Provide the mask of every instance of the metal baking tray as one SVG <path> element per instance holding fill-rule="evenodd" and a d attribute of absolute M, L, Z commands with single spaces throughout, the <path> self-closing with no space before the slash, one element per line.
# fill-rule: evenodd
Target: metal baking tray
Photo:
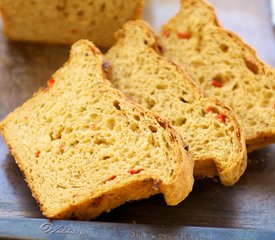
<path fill-rule="evenodd" d="M 275 146 L 271 145 L 265 148 L 249 154 L 249 164 L 246 172 L 239 182 L 233 187 L 224 187 L 216 180 L 199 180 L 195 182 L 194 190 L 187 199 L 177 206 L 173 207 L 167 207 L 162 197 L 158 195 L 146 200 L 127 203 L 107 213 L 103 214 L 93 221 L 49 221 L 42 216 L 19 170 L 1 137 L 0 140 L 0 239 L 128 239 L 181 239 L 185 240 L 248 239 L 275 239 Z M 10 42 L 0 33 L 0 119 L 30 97 L 40 87 L 46 85 L 46 80 L 67 60 L 69 47 L 59 46 Z M 216 7 L 221 23 L 228 28 L 235 31 L 249 43 L 258 50 L 259 55 L 269 64 L 275 66 L 275 36 L 271 25 L 269 4 L 268 0 L 211 0 Z M 148 0 L 144 16 L 153 26 L 156 30 L 176 12 L 179 5 L 178 0 Z"/>

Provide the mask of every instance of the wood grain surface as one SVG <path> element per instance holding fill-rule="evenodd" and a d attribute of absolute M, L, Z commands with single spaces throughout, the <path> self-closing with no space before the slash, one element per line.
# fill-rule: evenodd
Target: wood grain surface
<path fill-rule="evenodd" d="M 249 155 L 249 164 L 246 172 L 238 184 L 229 188 L 221 186 L 218 181 L 208 180 L 196 181 L 193 192 L 186 200 L 176 207 L 167 207 L 162 196 L 156 196 L 147 200 L 128 203 L 96 219 L 98 221 L 153 224 L 162 224 L 174 226 L 182 226 L 186 225 L 261 229 L 266 230 L 275 230 L 275 146 L 272 145 Z M 25 43 L 16 43 L 10 42 L 0 33 L 0 119 L 4 118 L 7 114 L 26 100 L 40 87 L 46 85 L 46 81 L 56 69 L 64 63 L 68 55 L 68 46 L 54 46 Z M 211 2 L 216 6 L 221 23 L 228 28 L 235 31 L 256 49 L 261 57 L 271 66 L 275 66 L 275 35 L 270 22 L 269 2 L 265 0 L 212 0 Z M 19 170 L 2 139 L 0 137 L 0 217 L 34 217 L 41 218 L 42 216 Z M 177 0 L 149 0 L 144 16 L 158 29 L 177 9 Z"/>

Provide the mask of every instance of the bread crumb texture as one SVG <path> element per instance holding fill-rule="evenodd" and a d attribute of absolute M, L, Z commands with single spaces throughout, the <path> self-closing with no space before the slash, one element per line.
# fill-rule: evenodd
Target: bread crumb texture
<path fill-rule="evenodd" d="M 0 0 L 0 7 L 4 22 L 4 31 L 8 37 L 15 40 L 54 43 L 71 44 L 80 39 L 91 39 L 97 46 L 104 47 L 110 47 L 114 42 L 114 33 L 126 22 L 131 19 L 135 19 L 140 17 L 143 8 L 144 0 L 80 0 L 50 0 L 44 1 L 22 0 Z"/>
<path fill-rule="evenodd" d="M 5 118 L 0 125 L 1 131 L 34 196 L 38 202 L 44 215 L 49 218 L 58 219 L 89 219 L 120 205 L 126 201 L 147 198 L 154 194 L 163 193 L 166 201 L 170 205 L 176 205 L 185 198 L 191 190 L 193 185 L 193 162 L 184 149 L 184 144 L 181 138 L 173 129 L 170 124 L 158 116 L 130 102 L 118 91 L 110 87 L 110 83 L 105 78 L 103 57 L 97 48 L 90 42 L 86 40 L 80 40 L 72 46 L 69 60 L 63 67 L 56 72 L 48 82 L 48 87 L 37 94 Z"/>
<path fill-rule="evenodd" d="M 182 65 L 201 88 L 206 95 L 218 97 L 234 110 L 244 128 L 246 141 L 249 151 L 256 149 L 275 142 L 275 70 L 270 68 L 257 57 L 256 52 L 233 33 L 222 28 L 217 21 L 213 7 L 203 0 L 181 0 L 182 5 L 179 13 L 163 26 L 160 41 L 163 51 L 163 55 L 167 57 L 178 64 Z M 188 35 L 188 38 L 183 38 L 178 36 L 183 34 Z"/>
<path fill-rule="evenodd" d="M 189 147 L 189 151 L 193 157 L 195 162 L 195 177 L 212 177 L 219 175 L 223 185 L 233 185 L 240 177 L 246 168 L 247 160 L 245 143 L 243 131 L 231 110 L 222 103 L 216 99 L 204 98 L 196 85 L 182 68 L 170 62 L 165 58 L 158 54 L 161 50 L 149 25 L 145 21 L 138 20 L 126 23 L 123 28 L 117 34 L 118 42 L 107 52 L 106 57 L 112 69 L 111 80 L 113 85 L 144 107 L 153 111 L 168 119 L 187 143 Z"/>

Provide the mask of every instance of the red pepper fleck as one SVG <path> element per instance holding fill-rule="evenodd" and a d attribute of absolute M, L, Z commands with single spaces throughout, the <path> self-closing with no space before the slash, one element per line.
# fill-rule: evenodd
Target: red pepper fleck
<path fill-rule="evenodd" d="M 98 48 L 94 47 L 90 47 L 91 50 L 93 54 L 101 54 L 100 50 Z"/>
<path fill-rule="evenodd" d="M 191 38 L 191 34 L 187 32 L 178 32 L 177 34 L 177 38 L 180 39 L 190 39 Z"/>
<path fill-rule="evenodd" d="M 38 158 L 41 152 L 38 150 L 35 152 L 35 157 L 37 157 Z"/>
<path fill-rule="evenodd" d="M 217 115 L 217 118 L 223 123 L 225 123 L 226 117 L 226 116 L 222 114 L 218 114 L 220 115 Z"/>
<path fill-rule="evenodd" d="M 55 81 L 52 77 L 51 80 L 50 78 L 47 82 L 48 87 L 50 87 L 54 85 Z"/>
<path fill-rule="evenodd" d="M 123 117 L 127 117 L 126 112 L 124 111 L 120 111 L 120 112 Z"/>
<path fill-rule="evenodd" d="M 59 147 L 61 152 L 63 153 L 65 149 L 64 145 L 62 145 Z"/>
<path fill-rule="evenodd" d="M 114 180 L 117 176 L 116 175 L 112 175 L 111 177 L 106 180 L 109 181 Z"/>
<path fill-rule="evenodd" d="M 211 83 L 212 85 L 218 88 L 221 88 L 223 84 L 221 84 L 223 83 L 214 79 L 211 81 Z"/>
<path fill-rule="evenodd" d="M 162 33 L 164 37 L 169 37 L 170 35 L 170 30 L 166 29 L 165 31 L 164 29 Z"/>
<path fill-rule="evenodd" d="M 96 124 L 91 124 L 90 128 L 91 130 L 95 130 L 96 128 Z"/>
<path fill-rule="evenodd" d="M 212 107 L 208 107 L 205 111 L 209 113 L 214 113 L 212 114 L 216 113 L 214 109 Z"/>
<path fill-rule="evenodd" d="M 128 172 L 129 173 L 132 175 L 140 173 L 143 169 L 129 169 Z"/>

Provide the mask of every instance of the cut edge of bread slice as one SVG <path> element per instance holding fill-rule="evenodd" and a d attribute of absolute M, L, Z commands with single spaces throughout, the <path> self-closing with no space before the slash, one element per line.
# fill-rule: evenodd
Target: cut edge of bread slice
<path fill-rule="evenodd" d="M 167 47 L 164 39 L 168 37 L 169 32 L 175 31 L 177 34 L 177 27 L 173 25 L 176 20 L 178 21 L 181 17 L 181 12 L 185 10 L 184 6 L 192 6 L 197 4 L 200 8 L 201 7 L 205 8 L 205 12 L 209 12 L 203 16 L 198 14 L 197 19 L 203 18 L 207 19 L 207 23 L 209 23 L 209 27 L 215 32 L 230 39 L 246 51 L 243 56 L 245 64 L 250 71 L 253 72 L 256 70 L 266 75 L 266 77 L 270 80 L 269 84 L 269 88 L 274 92 L 275 86 L 275 70 L 259 58 L 259 57 L 255 49 L 243 41 L 243 39 L 233 32 L 227 29 L 223 28 L 218 19 L 216 15 L 214 6 L 205 0 L 181 0 L 181 7 L 178 13 L 162 26 L 161 34 L 159 38 L 164 51 L 163 55 L 174 61 L 178 64 L 185 66 L 188 73 L 189 73 L 197 83 L 199 80 L 192 76 L 191 72 L 187 69 L 185 64 L 183 64 L 177 59 L 166 54 L 165 51 Z M 247 151 L 251 152 L 257 149 L 267 146 L 267 145 L 275 143 L 275 129 L 274 125 L 270 124 L 264 123 L 261 129 L 259 129 L 252 134 L 251 133 L 247 134 L 246 127 L 244 126 L 247 147 Z M 275 119 L 274 109 L 275 107 L 275 97 L 273 93 L 273 107 L 270 112 L 271 113 L 270 118 Z M 184 21 L 189 21 L 185 19 L 180 20 L 183 22 L 182 26 L 184 26 Z M 184 41 L 184 37 L 179 36 L 178 38 Z M 237 116 L 241 121 L 240 121 L 243 126 L 242 121 L 238 115 Z M 189 35 L 187 39 L 192 38 Z M 216 95 L 210 95 L 214 97 Z M 275 123 L 275 120 L 272 122 Z M 197 12 L 200 10 L 196 10 Z M 267 125 L 268 127 L 264 126 Z"/>
<path fill-rule="evenodd" d="M 38 203 L 43 214 L 50 219 L 91 219 L 122 204 L 127 201 L 142 199 L 162 192 L 168 205 L 175 205 L 182 201 L 192 191 L 193 181 L 193 161 L 188 155 L 184 148 L 186 145 L 180 136 L 174 131 L 171 124 L 152 112 L 145 110 L 138 105 L 132 103 L 116 89 L 110 87 L 110 83 L 105 77 L 103 56 L 94 45 L 87 40 L 80 40 L 72 46 L 69 59 L 52 77 L 47 88 L 38 92 L 30 99 L 7 116 L 0 124 L 0 130 L 34 197 Z M 163 148 L 152 147 L 150 153 L 161 152 L 166 158 L 153 160 L 165 165 L 161 171 L 159 167 L 151 168 L 144 159 L 139 163 L 144 168 L 126 171 L 126 166 L 130 165 L 134 155 L 125 161 L 119 160 L 116 176 L 112 176 L 104 181 L 100 178 L 105 170 L 94 181 L 102 181 L 101 185 L 88 189 L 91 185 L 92 177 L 86 183 L 85 187 L 81 188 L 77 194 L 73 194 L 75 186 L 66 183 L 74 180 L 76 185 L 85 183 L 77 180 L 86 174 L 92 174 L 93 169 L 88 167 L 94 153 L 89 154 L 88 149 L 83 152 L 89 156 L 79 162 L 74 162 L 74 155 L 61 159 L 60 165 L 50 158 L 46 151 L 56 151 L 60 154 L 66 153 L 67 148 L 79 155 L 78 145 L 81 141 L 82 131 L 94 131 L 101 127 L 106 130 L 106 126 L 100 121 L 96 127 L 92 124 L 89 129 L 81 128 L 73 135 L 68 135 L 67 130 L 66 116 L 73 114 L 73 109 L 79 105 L 82 112 L 97 109 L 80 102 L 73 103 L 74 99 L 90 100 L 94 98 L 88 94 L 98 90 L 103 102 L 110 101 L 103 96 L 111 96 L 111 111 L 115 111 L 115 116 L 121 116 L 115 120 L 120 121 L 128 127 L 125 131 L 136 131 L 137 126 L 129 122 L 132 117 L 148 128 L 138 138 L 146 137 L 147 132 L 157 139 L 164 139 L 160 143 Z M 59 124 L 58 117 L 65 128 L 60 132 L 50 132 L 46 129 L 46 135 L 40 139 L 32 139 L 36 145 L 31 147 L 29 137 L 41 138 L 42 133 L 33 132 L 33 124 L 46 121 L 51 128 Z M 67 109 L 64 117 L 60 110 L 53 119 L 48 119 L 50 112 L 60 100 Z M 63 171 L 70 170 L 71 164 L 73 171 L 62 183 L 55 180 L 56 175 L 62 179 Z M 89 120 L 92 112 L 87 112 L 87 118 L 86 113 L 80 114 L 77 118 L 76 126 L 82 126 L 83 116 Z M 45 107 L 51 100 L 55 105 L 50 105 L 47 112 L 38 112 L 37 107 Z M 81 161 L 86 166 L 81 175 L 75 175 L 80 168 Z M 102 169 L 112 167 L 113 162 L 104 164 L 107 159 L 102 162 Z M 62 147 L 55 145 L 68 136 L 68 138 Z M 43 181 L 53 185 L 43 190 L 38 188 L 45 187 Z M 107 122 L 108 129 L 118 126 Z M 68 140 L 74 140 L 73 146 L 69 149 L 71 145 L 67 145 Z M 72 88 L 71 80 L 80 81 Z M 140 150 L 144 147 L 136 143 L 135 149 Z M 98 144 L 104 144 L 104 140 L 96 139 Z M 116 151 L 121 153 L 123 146 L 119 146 Z M 84 91 L 77 92 L 77 87 Z M 125 137 L 125 145 L 132 144 L 127 142 Z M 37 147 L 41 150 L 33 152 Z M 43 169 L 35 169 L 43 165 Z M 99 147 L 98 152 L 103 149 L 103 147 Z M 51 140 L 47 139 L 49 133 Z M 139 156 L 143 151 L 139 151 Z M 59 155 L 54 155 L 56 159 Z M 70 88 L 65 86 L 69 84 Z"/>
<path fill-rule="evenodd" d="M 158 54 L 159 50 L 157 41 L 151 28 L 147 23 L 141 20 L 127 22 L 122 29 L 116 33 L 117 42 L 105 55 L 107 60 L 110 65 L 112 72 L 110 79 L 114 86 L 123 92 L 130 98 L 160 115 L 173 123 L 174 119 L 167 114 L 163 114 L 164 105 L 156 109 L 153 105 L 158 105 L 156 99 L 151 99 L 152 95 L 159 97 L 163 92 L 158 95 L 153 95 L 158 91 L 166 91 L 169 82 L 162 81 L 165 77 L 158 73 L 166 69 L 174 69 L 168 70 L 165 76 L 170 79 L 174 86 L 181 87 L 181 83 L 176 84 L 172 78 L 173 73 L 186 85 L 181 90 L 188 93 L 189 96 L 180 96 L 186 100 L 196 99 L 196 104 L 200 103 L 205 109 L 213 106 L 221 110 L 222 114 L 228 116 L 228 123 L 232 123 L 235 129 L 233 133 L 229 133 L 234 136 L 234 157 L 224 164 L 221 160 L 229 156 L 217 157 L 213 157 L 210 149 L 207 155 L 192 153 L 193 147 L 191 143 L 190 137 L 183 136 L 183 131 L 177 128 L 176 129 L 182 136 L 189 146 L 189 151 L 195 161 L 194 174 L 196 178 L 211 177 L 219 176 L 222 184 L 228 186 L 232 185 L 237 182 L 244 172 L 247 164 L 247 155 L 243 130 L 233 112 L 219 100 L 212 98 L 204 98 L 199 90 L 183 68 Z M 172 102 L 171 98 L 166 98 L 166 102 L 172 109 L 173 101 L 178 99 L 174 98 Z M 192 135 L 192 128 L 195 132 L 196 128 L 192 127 L 186 131 L 186 135 Z M 151 65 L 151 62 L 162 67 L 159 71 Z M 147 56 L 148 63 L 147 64 L 142 61 L 142 56 Z M 170 90 L 176 95 L 177 89 L 174 88 Z M 230 145 L 231 143 L 228 139 L 226 144 Z M 146 102 L 147 98 L 152 100 Z M 151 83 L 156 84 L 151 87 Z M 144 91 L 145 88 L 148 92 Z M 181 117 L 179 113 L 178 117 Z"/>

